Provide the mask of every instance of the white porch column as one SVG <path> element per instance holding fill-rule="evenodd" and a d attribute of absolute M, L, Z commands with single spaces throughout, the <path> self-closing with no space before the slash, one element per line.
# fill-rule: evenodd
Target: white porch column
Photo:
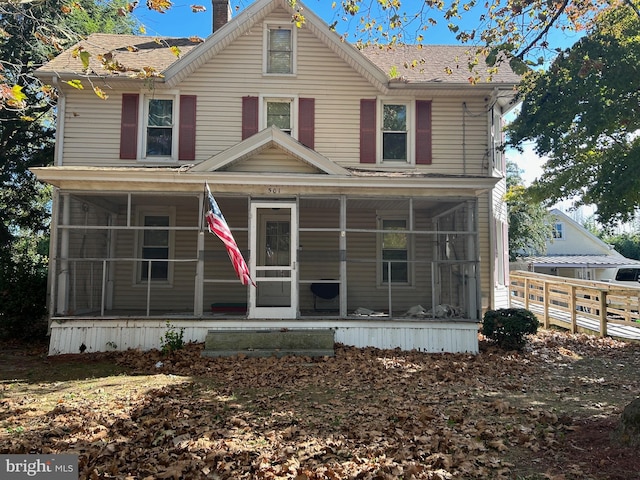
<path fill-rule="evenodd" d="M 57 281 L 58 287 L 57 291 L 56 314 L 63 315 L 68 312 L 69 286 L 69 264 L 68 260 L 69 252 L 69 230 L 65 228 L 60 230 L 60 250 L 58 266 L 59 270 Z M 66 193 L 60 195 L 63 209 L 62 214 L 61 226 L 68 226 L 70 223 L 70 195 Z"/>
<path fill-rule="evenodd" d="M 113 309 L 114 281 L 116 266 L 114 263 L 109 261 L 106 266 L 107 270 L 107 279 L 105 299 L 105 308 L 109 310 Z M 108 258 L 111 259 L 115 258 L 117 253 L 116 247 L 117 243 L 117 230 L 113 229 L 109 229 L 107 232 L 108 250 Z M 108 226 L 112 227 L 117 224 L 118 215 L 111 213 L 108 216 Z"/>
<path fill-rule="evenodd" d="M 199 196 L 199 212 L 198 221 L 199 229 L 197 241 L 197 260 L 195 281 L 194 288 L 194 316 L 198 317 L 203 315 L 204 282 L 204 245 L 205 241 L 204 236 L 204 195 L 202 192 Z"/>
<path fill-rule="evenodd" d="M 346 232 L 346 218 L 347 204 L 345 195 L 340 195 L 340 227 L 339 250 L 340 261 L 339 268 L 340 274 L 339 297 L 339 315 L 344 318 L 347 314 L 347 274 L 346 249 L 347 245 Z"/>
<path fill-rule="evenodd" d="M 472 318 L 476 317 L 481 320 L 481 313 L 478 308 L 481 303 L 481 294 L 478 282 L 479 254 L 478 250 L 479 240 L 478 231 L 476 223 L 478 213 L 477 208 L 477 201 L 469 201 L 467 204 L 467 223 L 466 230 L 470 232 L 476 232 L 472 235 L 467 235 L 467 240 L 468 244 L 467 248 L 470 258 L 467 259 L 473 262 L 473 270 L 472 275 L 469 275 L 469 286 L 468 284 L 469 299 L 468 316 Z"/>

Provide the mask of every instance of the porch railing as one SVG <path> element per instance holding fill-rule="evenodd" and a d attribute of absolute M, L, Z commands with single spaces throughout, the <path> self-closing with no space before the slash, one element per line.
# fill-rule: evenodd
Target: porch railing
<path fill-rule="evenodd" d="M 545 328 L 554 325 L 566 327 L 574 334 L 580 328 L 599 332 L 600 336 L 614 335 L 629 338 L 640 338 L 640 287 L 626 287 L 605 282 L 574 279 L 521 271 L 511 271 L 510 276 L 510 302 L 512 306 L 526 308 L 540 316 Z"/>
<path fill-rule="evenodd" d="M 66 304 L 66 313 L 82 310 L 93 313 L 100 310 L 100 316 L 104 316 L 107 309 L 108 288 L 110 283 L 109 268 L 119 262 L 126 262 L 134 265 L 138 263 L 146 263 L 146 278 L 152 278 L 152 268 L 154 263 L 196 263 L 199 259 L 154 259 L 132 258 L 83 258 L 79 259 L 59 259 L 54 262 L 54 270 L 58 276 L 67 275 L 67 282 L 57 282 L 57 289 L 66 288 L 64 300 L 58 297 L 59 290 L 52 292 L 52 311 L 61 314 L 57 310 L 60 303 Z M 140 281 L 139 285 L 146 290 L 145 301 L 145 313 L 147 317 L 151 315 L 152 299 L 152 292 L 154 288 L 158 291 L 158 286 L 152 281 Z M 80 277 L 78 270 L 84 269 L 82 277 L 87 282 L 84 286 L 85 293 L 79 294 L 80 288 L 77 282 Z"/>
<path fill-rule="evenodd" d="M 212 303 L 199 297 L 200 285 L 229 285 L 239 290 L 243 288 L 236 278 L 209 278 L 198 275 L 197 258 L 173 259 L 112 258 L 73 258 L 54 260 L 52 265 L 57 277 L 56 288 L 51 290 L 51 306 L 52 316 L 104 316 L 113 314 L 153 316 L 171 310 L 165 305 L 172 285 L 143 280 L 135 273 L 141 264 L 146 270 L 146 278 L 152 278 L 153 264 L 159 262 L 194 265 L 180 275 L 181 280 L 193 279 L 192 287 L 183 288 L 180 305 L 176 307 L 183 312 L 193 309 L 195 316 L 201 307 L 206 312 L 205 304 Z M 422 272 L 421 283 L 431 288 L 408 289 L 407 285 L 388 282 L 375 291 L 378 297 L 376 310 L 383 305 L 384 317 L 402 317 L 407 308 L 407 294 L 414 300 L 409 306 L 420 304 L 431 313 L 425 316 L 436 318 L 437 305 L 452 305 L 466 318 L 479 319 L 479 300 L 476 289 L 479 282 L 477 261 L 456 261 L 406 260 L 399 263 L 430 266 Z M 316 308 L 307 289 L 299 289 L 299 305 L 302 315 L 315 315 Z M 311 278 L 298 279 L 298 286 L 308 286 L 318 283 L 341 283 L 339 276 L 331 280 Z M 381 264 L 379 259 L 346 259 L 347 268 L 355 264 Z M 335 315 L 348 315 L 357 309 L 353 304 L 349 304 L 344 312 L 334 312 Z M 387 278 L 391 278 L 391 264 L 396 261 L 385 260 L 382 264 L 387 269 Z M 119 269 L 117 264 L 129 264 Z M 185 294 L 189 289 L 193 295 Z"/>

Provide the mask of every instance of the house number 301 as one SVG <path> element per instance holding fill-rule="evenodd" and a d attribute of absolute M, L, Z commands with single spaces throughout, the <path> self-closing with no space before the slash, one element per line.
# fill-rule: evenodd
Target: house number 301
<path fill-rule="evenodd" d="M 281 188 L 279 187 L 268 187 L 268 193 L 271 194 L 280 194 L 281 192 Z"/>

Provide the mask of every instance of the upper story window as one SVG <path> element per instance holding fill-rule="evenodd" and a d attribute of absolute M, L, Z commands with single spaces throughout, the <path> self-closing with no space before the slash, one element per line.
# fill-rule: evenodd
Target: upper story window
<path fill-rule="evenodd" d="M 396 167 L 411 165 L 430 165 L 432 161 L 432 102 L 428 100 L 381 99 L 360 99 L 360 163 L 369 164 L 389 165 Z"/>
<path fill-rule="evenodd" d="M 563 240 L 564 238 L 564 224 L 560 222 L 558 222 L 554 224 L 553 228 L 552 235 L 555 240 Z"/>
<path fill-rule="evenodd" d="M 145 98 L 145 110 L 146 128 L 144 141 L 145 147 L 145 157 L 159 157 L 172 158 L 174 150 L 175 129 L 174 112 L 174 98 L 169 97 L 167 98 Z"/>
<path fill-rule="evenodd" d="M 287 75 L 295 73 L 295 42 L 296 34 L 292 24 L 282 24 L 267 24 L 265 28 L 265 32 L 264 73 L 271 74 Z"/>
<path fill-rule="evenodd" d="M 247 96 L 242 98 L 242 140 L 246 139 L 264 129 L 275 126 L 291 136 L 307 147 L 313 149 L 315 145 L 315 99 L 290 96 Z"/>
<path fill-rule="evenodd" d="M 266 127 L 275 126 L 284 132 L 290 135 L 292 134 L 292 104 L 291 100 L 266 100 Z"/>
<path fill-rule="evenodd" d="M 409 104 L 399 103 L 382 103 L 382 162 L 407 162 L 409 159 L 409 143 L 408 116 Z"/>
<path fill-rule="evenodd" d="M 298 99 L 294 97 L 280 96 L 263 96 L 261 100 L 260 108 L 261 110 L 259 126 L 260 130 L 274 126 L 291 136 L 297 139 L 298 107 Z"/>
<path fill-rule="evenodd" d="M 134 93 L 125 93 L 122 97 L 122 109 L 120 139 L 120 158 L 127 160 L 156 161 L 195 160 L 196 152 L 196 95 L 178 95 L 173 92 L 166 92 L 161 95 L 153 93 L 149 95 Z"/>

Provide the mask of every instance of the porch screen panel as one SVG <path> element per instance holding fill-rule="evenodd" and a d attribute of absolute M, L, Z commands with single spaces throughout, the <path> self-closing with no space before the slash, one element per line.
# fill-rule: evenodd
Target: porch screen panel
<path fill-rule="evenodd" d="M 437 223 L 438 236 L 437 263 L 437 304 L 451 306 L 461 316 L 468 318 L 474 318 L 478 315 L 476 300 L 480 281 L 477 260 L 476 262 L 477 252 L 476 240 L 477 234 L 473 211 L 474 206 L 473 202 L 466 202 L 448 214 L 438 218 Z"/>

